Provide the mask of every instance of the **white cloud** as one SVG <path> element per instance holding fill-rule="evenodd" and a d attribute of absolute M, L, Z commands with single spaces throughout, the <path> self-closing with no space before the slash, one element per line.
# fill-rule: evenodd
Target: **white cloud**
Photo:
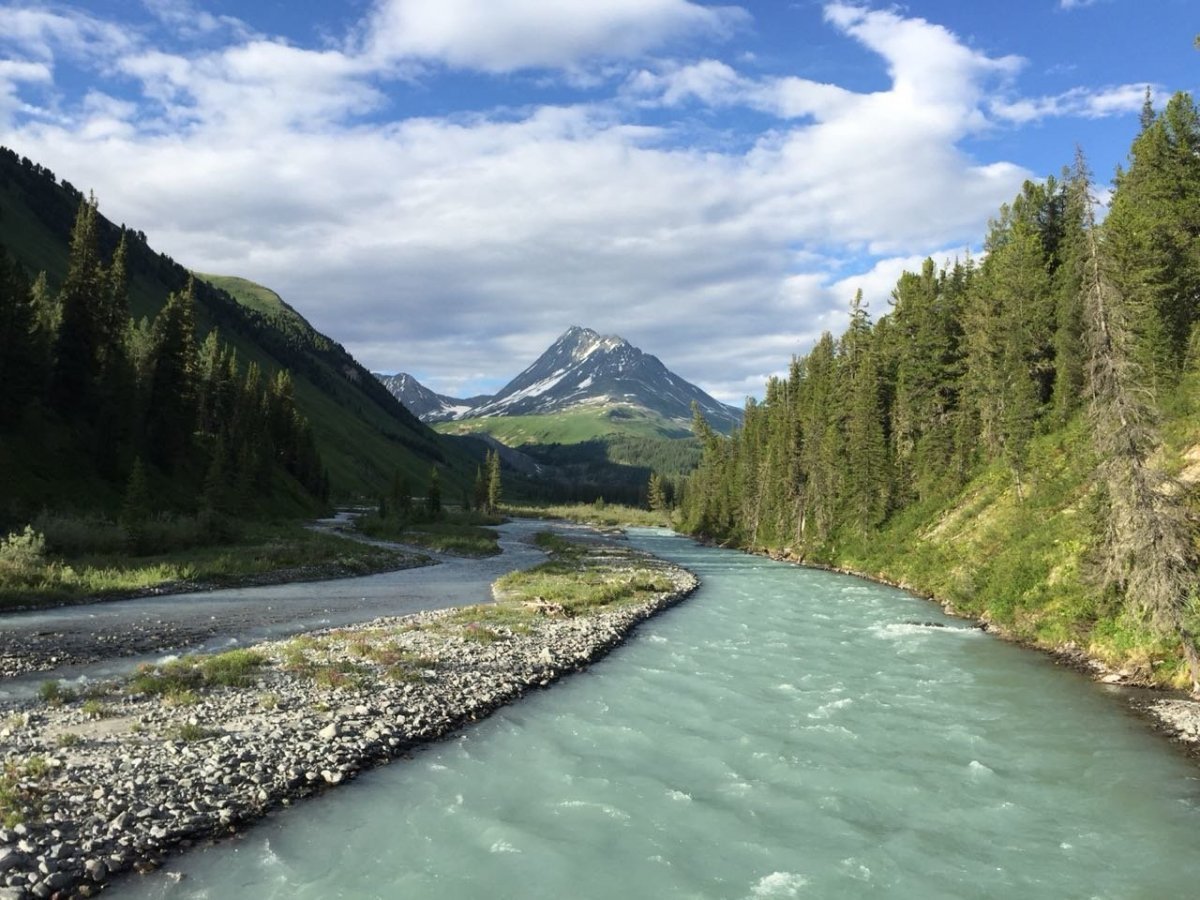
<path fill-rule="evenodd" d="M 6 46 L 36 60 L 51 63 L 59 52 L 81 59 L 109 59 L 128 49 L 133 41 L 126 32 L 118 26 L 78 11 L 56 12 L 38 8 L 0 7 L 0 47 Z"/>
<path fill-rule="evenodd" d="M 22 100 L 19 92 L 22 84 L 35 84 L 50 85 L 54 79 L 51 68 L 44 62 L 28 62 L 0 59 L 0 126 L 6 125 L 16 111 L 35 112 L 33 108 Z"/>
<path fill-rule="evenodd" d="M 143 5 L 164 25 L 171 29 L 179 37 L 190 40 L 226 32 L 242 39 L 249 39 L 253 33 L 247 24 L 240 19 L 231 16 L 215 15 L 197 7 L 191 0 L 142 0 Z"/>
<path fill-rule="evenodd" d="M 747 18 L 737 8 L 703 6 L 684 0 L 557 0 L 551 3 L 537 0 L 379 0 L 369 23 L 365 41 L 369 54 L 377 59 L 414 58 L 440 62 L 452 67 L 504 73 L 527 68 L 573 68 L 593 60 L 636 57 L 671 40 L 694 35 L 723 35 Z"/>
<path fill-rule="evenodd" d="M 1022 124 L 1047 118 L 1072 117 L 1093 119 L 1136 112 L 1142 108 L 1147 87 L 1151 87 L 1151 100 L 1164 98 L 1161 88 L 1139 84 L 1126 84 L 1095 89 L 1078 87 L 1056 95 L 1033 98 L 1019 98 L 1012 100 L 997 99 L 990 104 L 991 111 L 999 118 L 1015 123 Z"/>
<path fill-rule="evenodd" d="M 229 39 L 216 47 L 172 53 L 129 38 L 97 67 L 140 91 L 132 98 L 101 79 L 59 118 L 26 120 L 7 129 L 4 142 L 99 195 L 106 214 L 147 232 L 153 245 L 198 270 L 244 275 L 269 285 L 375 370 L 425 372 L 433 387 L 453 393 L 477 390 L 478 372 L 503 380 L 520 370 L 571 323 L 621 334 L 723 399 L 736 403 L 824 330 L 841 331 L 855 285 L 863 285 L 877 317 L 903 264 L 917 265 L 930 250 L 969 243 L 1030 173 L 1010 162 L 980 163 L 959 149 L 963 138 L 995 127 L 997 90 L 1009 92 L 1020 61 L 986 56 L 929 21 L 834 3 L 825 10 L 829 27 L 877 55 L 891 83 L 869 93 L 795 77 L 753 78 L 717 57 L 686 63 L 646 60 L 639 55 L 689 33 L 719 36 L 740 19 L 727 9 L 675 0 L 428 2 L 394 0 L 377 5 L 367 22 L 337 49 L 309 49 L 259 37 Z M 617 96 L 595 103 L 386 119 L 414 87 L 393 82 L 397 55 L 492 72 L 538 67 L 592 68 L 589 86 L 620 84 Z M 66 16 L 25 25 L 21 40 L 34 61 L 0 72 L 0 102 L 18 103 L 27 86 L 50 87 L 50 60 L 66 46 L 80 47 L 70 28 L 107 35 L 106 23 Z M 678 143 L 694 103 L 715 109 L 743 105 L 778 118 L 746 148 L 719 152 Z M 153 0 L 164 19 L 191 7 Z M 1105 107 L 1098 93 L 1077 109 Z M 648 105 L 660 125 L 641 124 Z M 208 35 L 233 33 L 217 21 Z"/>

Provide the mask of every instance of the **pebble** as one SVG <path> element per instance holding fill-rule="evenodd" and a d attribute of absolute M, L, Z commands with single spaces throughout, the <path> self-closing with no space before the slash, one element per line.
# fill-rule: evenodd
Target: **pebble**
<path fill-rule="evenodd" d="M 435 740 L 599 658 L 621 642 L 638 623 L 689 595 L 699 582 L 687 571 L 638 557 L 638 566 L 658 565 L 676 587 L 641 604 L 577 618 L 548 615 L 526 633 L 489 625 L 497 640 L 467 640 L 438 626 L 456 611 L 443 610 L 381 620 L 351 629 L 313 632 L 315 639 L 326 638 L 348 672 L 366 663 L 343 635 L 366 630 L 393 641 L 420 664 L 414 671 L 336 689 L 289 671 L 282 662 L 286 640 L 257 647 L 274 660 L 252 687 L 212 689 L 193 707 L 171 707 L 159 698 L 113 694 L 102 700 L 121 721 L 87 719 L 80 701 L 53 708 L 29 701 L 22 724 L 12 727 L 0 750 L 0 764 L 40 757 L 60 763 L 36 783 L 37 798 L 21 824 L 0 829 L 0 900 L 92 896 L 121 872 L 154 870 L 167 855 L 203 841 L 221 838 L 275 809 L 354 779 L 359 772 L 404 755 L 419 743 Z M 198 741 L 166 738 L 189 720 L 202 730 Z M 68 732 L 82 736 L 67 751 L 59 748 L 59 736 Z"/>

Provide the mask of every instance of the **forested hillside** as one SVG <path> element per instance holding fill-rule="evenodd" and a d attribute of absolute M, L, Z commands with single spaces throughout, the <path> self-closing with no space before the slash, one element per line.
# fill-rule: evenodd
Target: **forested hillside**
<path fill-rule="evenodd" d="M 44 508 L 117 510 L 136 459 L 143 460 L 161 506 L 193 509 L 220 443 L 228 472 L 256 472 L 269 500 L 263 509 L 283 513 L 313 508 L 314 498 L 376 497 L 400 473 L 420 491 L 437 464 L 452 483 L 467 483 L 476 461 L 416 420 L 337 343 L 314 331 L 303 318 L 265 290 L 236 278 L 220 282 L 230 293 L 196 278 L 166 255 L 153 252 L 143 233 L 113 225 L 73 186 L 32 161 L 0 149 L 0 246 L 5 247 L 4 355 L 0 358 L 5 394 L 0 453 L 4 476 L 0 517 L 14 522 Z M 217 433 L 213 422 L 252 424 L 259 428 L 286 420 L 296 423 L 294 452 L 260 438 Z M 290 466 L 290 481 L 273 487 L 265 463 L 251 458 L 273 454 Z M 166 371 L 165 344 L 178 344 L 181 392 Z M 216 393 L 226 405 L 244 402 L 245 414 L 212 411 L 206 391 Z M 266 414 L 264 403 L 282 404 L 295 413 Z M 182 419 L 199 413 L 190 438 Z M 259 414 L 249 414 L 250 397 L 258 395 Z M 167 426 L 176 405 L 179 421 Z"/>
<path fill-rule="evenodd" d="M 748 403 L 743 428 L 726 440 L 697 418 L 704 459 L 687 486 L 681 512 L 686 530 L 734 545 L 864 571 L 927 591 L 1018 636 L 1048 646 L 1081 648 L 1150 682 L 1195 683 L 1198 600 L 1195 490 L 1200 376 L 1200 119 L 1191 97 L 1179 93 L 1158 113 L 1147 104 L 1125 168 L 1118 172 L 1106 219 L 1097 225 L 1093 185 L 1081 153 L 1063 176 L 1026 187 L 991 223 L 982 262 L 962 258 L 940 269 L 932 260 L 898 280 L 889 311 L 874 318 L 859 294 L 851 304 L 849 329 L 837 339 L 826 333 L 806 357 L 793 359 L 788 376 L 768 383 L 763 403 Z"/>

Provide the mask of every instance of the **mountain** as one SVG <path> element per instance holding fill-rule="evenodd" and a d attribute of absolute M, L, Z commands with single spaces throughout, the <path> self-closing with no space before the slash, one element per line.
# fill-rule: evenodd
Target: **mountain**
<path fill-rule="evenodd" d="M 727 433 L 741 422 L 741 411 L 717 401 L 701 389 L 671 372 L 660 360 L 616 336 L 604 336 L 584 327 L 572 326 L 533 363 L 493 396 L 460 400 L 433 393 L 406 375 L 393 376 L 384 384 L 422 420 L 461 423 L 454 431 L 485 430 L 510 443 L 580 440 L 612 432 L 631 432 L 673 437 L 689 435 L 694 402 L 714 429 Z M 521 420 L 506 423 L 499 419 Z"/>
<path fill-rule="evenodd" d="M 486 395 L 463 399 L 456 398 L 436 393 L 426 387 L 409 374 L 401 372 L 394 375 L 375 374 L 376 378 L 411 412 L 421 420 L 428 423 L 448 420 L 467 412 L 474 406 L 492 399 Z"/>
<path fill-rule="evenodd" d="M 222 340 L 233 346 L 244 364 L 255 362 L 268 378 L 283 368 L 292 372 L 297 407 L 310 423 L 335 499 L 377 496 L 388 488 L 396 472 L 409 479 L 415 490 L 422 490 L 433 464 L 443 466 L 443 484 L 468 484 L 477 463 L 467 447 L 437 434 L 411 414 L 336 341 L 319 332 L 272 291 L 245 279 L 213 275 L 197 275 L 195 320 L 198 339 L 217 327 Z M 5 148 L 0 148 L 0 243 L 31 275 L 45 271 L 50 289 L 56 292 L 66 273 L 71 230 L 83 193 L 49 170 Z M 80 503 L 82 497 L 109 504 L 114 501 L 89 459 L 58 458 L 55 444 L 30 432 L 6 439 L 0 457 L 14 475 L 11 481 L 23 494 L 14 501 L 31 504 Z M 168 256 L 152 250 L 143 232 L 126 229 L 130 275 L 129 300 L 134 319 L 154 318 L 171 292 L 182 290 L 193 274 Z M 99 215 L 101 256 L 110 259 L 122 229 Z"/>

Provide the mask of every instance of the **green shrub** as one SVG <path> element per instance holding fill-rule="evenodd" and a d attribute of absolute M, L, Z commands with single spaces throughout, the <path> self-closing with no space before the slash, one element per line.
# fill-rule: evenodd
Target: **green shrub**
<path fill-rule="evenodd" d="M 46 541 L 44 535 L 36 530 L 30 525 L 26 525 L 22 532 L 14 532 L 0 540 L 0 568 L 23 570 L 38 567 L 44 563 L 46 550 Z"/>

